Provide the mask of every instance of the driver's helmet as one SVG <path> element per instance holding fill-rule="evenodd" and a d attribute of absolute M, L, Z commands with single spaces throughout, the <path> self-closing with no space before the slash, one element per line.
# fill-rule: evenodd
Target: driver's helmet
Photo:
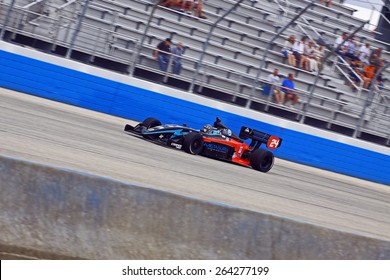
<path fill-rule="evenodd" d="M 209 133 L 213 130 L 213 127 L 209 124 L 207 124 L 203 126 L 202 131 L 202 132 Z"/>

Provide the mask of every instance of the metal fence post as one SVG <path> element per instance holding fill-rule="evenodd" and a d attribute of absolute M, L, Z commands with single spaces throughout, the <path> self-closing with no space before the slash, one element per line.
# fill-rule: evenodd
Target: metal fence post
<path fill-rule="evenodd" d="M 189 92 L 193 92 L 195 85 L 195 83 L 198 77 L 201 65 L 202 65 L 205 54 L 206 51 L 211 37 L 214 30 L 217 24 L 222 20 L 229 14 L 236 9 L 239 4 L 245 0 L 239 0 L 228 10 L 220 17 L 214 22 L 210 28 L 208 35 L 205 42 L 203 44 L 202 52 L 197 65 L 196 70 L 189 88 Z"/>
<path fill-rule="evenodd" d="M 130 76 L 133 76 L 135 68 L 136 63 L 139 58 L 144 42 L 146 38 L 146 34 L 147 34 L 152 20 L 154 15 L 155 11 L 159 5 L 162 1 L 159 0 L 154 4 L 149 16 L 148 21 L 145 28 L 144 32 L 138 45 L 137 44 L 136 52 L 130 66 L 129 73 Z"/>
<path fill-rule="evenodd" d="M 70 45 L 68 49 L 65 57 L 68 59 L 70 58 L 72 51 L 73 47 L 74 47 L 77 36 L 81 29 L 81 25 L 84 17 L 87 11 L 88 5 L 89 7 L 89 1 L 91 0 L 85 0 L 83 8 L 80 15 L 74 32 L 71 40 Z"/>
<path fill-rule="evenodd" d="M 8 9 L 6 13 L 6 16 L 4 20 L 3 25 L 1 29 L 0 38 L 0 40 L 3 40 L 4 38 L 6 27 L 8 24 L 9 19 L 11 14 L 11 10 L 12 10 L 15 4 L 16 0 L 12 0 Z"/>

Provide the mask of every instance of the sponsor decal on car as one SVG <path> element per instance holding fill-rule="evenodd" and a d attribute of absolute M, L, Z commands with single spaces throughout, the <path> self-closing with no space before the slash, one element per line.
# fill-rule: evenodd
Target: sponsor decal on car
<path fill-rule="evenodd" d="M 171 143 L 171 147 L 172 146 L 178 149 L 182 149 L 182 145 L 180 144 L 175 143 Z"/>
<path fill-rule="evenodd" d="M 205 141 L 204 146 L 206 148 L 212 150 L 224 152 L 228 152 L 228 148 L 217 144 L 211 143 L 206 143 Z"/>

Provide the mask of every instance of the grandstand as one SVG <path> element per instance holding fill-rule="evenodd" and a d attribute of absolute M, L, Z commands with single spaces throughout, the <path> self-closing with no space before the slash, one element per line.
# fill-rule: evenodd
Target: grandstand
<path fill-rule="evenodd" d="M 334 0 L 331 9 L 322 5 L 320 1 L 290 0 L 203 0 L 206 20 L 182 13 L 178 10 L 155 5 L 155 0 L 0 0 L 0 15 L 1 39 L 16 44 L 32 47 L 38 50 L 147 80 L 251 109 L 382 145 L 390 146 L 390 81 L 380 90 L 357 87 L 353 92 L 347 64 L 332 52 L 333 41 L 343 32 L 354 33 L 357 41 L 361 43 L 369 42 L 373 48 L 389 49 L 387 43 L 376 40 L 374 32 L 364 28 L 365 22 L 353 16 L 354 10 L 344 5 L 342 0 Z M 288 66 L 281 52 L 285 40 L 290 34 L 307 36 L 313 40 L 327 44 L 329 54 L 319 75 Z M 293 108 L 277 104 L 262 92 L 261 85 L 274 68 L 278 68 L 282 77 L 286 77 L 289 72 L 294 74 L 296 87 L 300 97 L 299 104 Z M 153 51 L 159 42 L 168 37 L 175 43 L 181 41 L 186 45 L 181 76 L 160 71 L 153 55 Z M 390 54 L 384 50 L 383 57 L 390 62 Z M 383 75 L 390 78 L 390 71 L 385 67 Z"/>

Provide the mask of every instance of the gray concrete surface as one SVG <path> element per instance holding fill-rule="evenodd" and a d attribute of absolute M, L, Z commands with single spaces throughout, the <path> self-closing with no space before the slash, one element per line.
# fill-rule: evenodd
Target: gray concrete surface
<path fill-rule="evenodd" d="M 89 111 L 5 90 L 0 90 L 0 154 L 30 160 L 36 162 L 80 171 L 116 179 L 134 185 L 150 186 L 153 191 L 163 191 L 164 197 L 180 197 L 203 206 L 196 211 L 210 207 L 217 209 L 222 206 L 241 218 L 245 227 L 233 227 L 234 223 L 221 214 L 217 219 L 209 213 L 201 217 L 202 224 L 197 224 L 198 218 L 189 221 L 185 226 L 199 230 L 200 225 L 204 228 L 199 234 L 205 234 L 205 226 L 213 223 L 213 233 L 218 232 L 219 239 L 237 237 L 248 240 L 244 230 L 253 225 L 246 219 L 249 214 L 255 217 L 273 217 L 278 220 L 285 216 L 288 225 L 292 220 L 303 223 L 315 232 L 319 229 L 311 225 L 319 225 L 328 229 L 314 234 L 312 238 L 325 234 L 321 239 L 338 241 L 326 244 L 332 248 L 347 252 L 351 257 L 351 250 L 355 250 L 355 259 L 362 255 L 360 246 L 371 248 L 372 237 L 386 241 L 379 251 L 367 258 L 388 258 L 388 243 L 390 239 L 390 190 L 388 186 L 373 183 L 284 161 L 277 159 L 274 167 L 270 173 L 264 174 L 250 169 L 184 153 L 152 144 L 124 134 L 122 130 L 126 120 Z M 308 236 L 302 235 L 302 228 L 296 229 L 289 227 L 292 231 L 284 235 L 281 227 L 277 227 L 277 239 L 284 240 L 288 237 L 297 244 L 311 244 Z M 318 258 L 325 257 L 320 252 L 327 252 L 325 247 L 315 253 L 292 251 L 283 258 Z M 229 255 L 218 255 L 214 251 L 197 257 L 211 258 L 216 257 L 236 258 Z M 173 223 L 177 216 L 160 217 L 165 222 Z M 335 233 L 331 229 L 343 232 L 336 235 L 341 239 L 326 238 Z M 30 236 L 26 235 L 21 241 L 26 238 L 39 240 L 39 236 Z M 68 231 L 64 236 L 72 238 L 74 231 Z M 279 257 L 284 256 L 268 254 L 266 258 Z M 130 256 L 146 257 L 139 252 Z M 224 253 L 235 251 L 237 247 L 232 247 Z M 117 254 L 121 258 L 127 258 L 131 255 Z M 104 187 L 105 191 L 110 190 L 117 191 L 112 187 Z M 253 256 L 247 246 L 247 257 Z M 36 199 L 45 193 L 36 192 Z M 172 256 L 179 253 L 168 249 Z M 366 237 L 351 237 L 350 233 Z M 237 235 L 233 235 L 228 231 L 233 229 Z M 252 235 L 256 236 L 256 231 L 252 228 Z M 164 246 L 164 242 L 159 241 L 159 246 Z M 75 187 L 73 191 L 82 191 Z M 289 248 L 285 243 L 282 248 Z M 210 200 L 213 204 L 204 203 Z M 339 257 L 346 256 L 341 252 Z"/>
<path fill-rule="evenodd" d="M 0 156 L 0 176 L 1 186 L 0 209 L 0 236 L 1 242 L 11 245 L 76 258 L 99 259 L 390 259 L 390 242 L 336 231 L 281 217 L 170 193 L 164 191 L 71 171 L 58 169 Z"/>

